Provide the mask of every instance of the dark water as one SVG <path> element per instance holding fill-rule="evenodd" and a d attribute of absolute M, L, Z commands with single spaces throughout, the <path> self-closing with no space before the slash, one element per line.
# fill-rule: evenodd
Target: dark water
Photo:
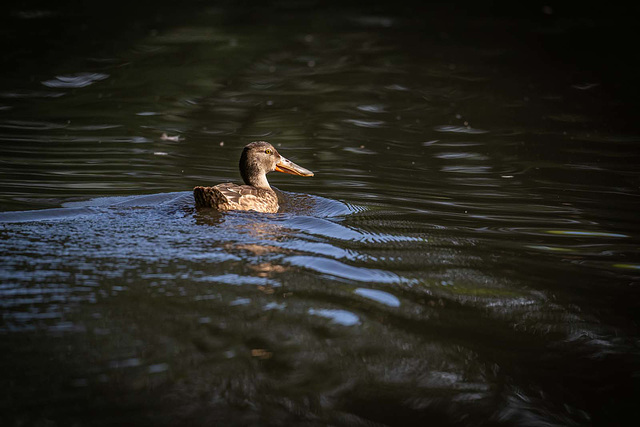
<path fill-rule="evenodd" d="M 4 77 L 0 83 L 0 409 L 2 425 L 333 425 L 337 426 L 480 425 L 624 425 L 639 397 L 640 224 L 638 218 L 640 180 L 634 54 L 613 42 L 634 32 L 619 16 L 531 6 L 507 10 L 434 6 L 280 3 L 251 9 L 248 4 L 159 6 L 152 12 L 119 6 L 83 9 L 71 2 L 54 10 L 34 3 L 11 8 L 4 15 Z M 314 178 L 268 175 L 286 199 L 278 214 L 195 211 L 190 192 L 192 187 L 239 179 L 237 161 L 243 144 L 266 139 L 293 161 L 316 172 Z"/>

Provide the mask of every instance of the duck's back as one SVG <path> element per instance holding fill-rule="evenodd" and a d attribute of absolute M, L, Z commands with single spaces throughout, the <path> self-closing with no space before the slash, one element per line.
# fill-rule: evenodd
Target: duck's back
<path fill-rule="evenodd" d="M 210 187 L 203 187 L 199 186 L 194 188 L 194 195 L 196 207 L 203 207 L 214 208 L 220 211 L 237 210 L 254 210 L 259 212 L 274 213 L 278 211 L 278 200 L 274 191 L 254 187 L 247 185 L 239 185 L 231 183 L 225 183 Z"/>

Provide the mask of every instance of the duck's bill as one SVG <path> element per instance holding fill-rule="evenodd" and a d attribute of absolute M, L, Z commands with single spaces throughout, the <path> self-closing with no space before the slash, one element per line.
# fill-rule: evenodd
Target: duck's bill
<path fill-rule="evenodd" d="M 282 156 L 276 165 L 276 171 L 295 175 L 304 176 L 314 176 L 313 172 L 298 165 L 294 163 L 283 157 Z"/>

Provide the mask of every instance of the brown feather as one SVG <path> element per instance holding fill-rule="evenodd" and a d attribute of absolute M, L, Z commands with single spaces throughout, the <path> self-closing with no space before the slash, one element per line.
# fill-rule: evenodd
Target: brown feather
<path fill-rule="evenodd" d="M 214 208 L 220 211 L 237 210 L 251 210 L 268 213 L 274 213 L 278 211 L 278 198 L 274 191 L 270 189 L 262 189 L 247 185 L 239 185 L 231 183 L 225 183 L 210 187 L 203 187 L 199 186 L 194 188 L 194 196 L 196 203 L 196 207 L 205 207 Z"/>

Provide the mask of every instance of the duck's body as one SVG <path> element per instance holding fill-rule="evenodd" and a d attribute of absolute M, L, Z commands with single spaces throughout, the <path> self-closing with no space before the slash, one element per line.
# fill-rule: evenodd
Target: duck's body
<path fill-rule="evenodd" d="M 279 210 L 278 198 L 275 192 L 270 186 L 266 178 L 266 173 L 273 171 L 278 171 L 303 176 L 313 176 L 313 172 L 301 167 L 281 156 L 272 145 L 266 142 L 261 141 L 248 144 L 244 149 L 240 161 L 240 169 L 245 185 L 241 185 L 230 183 L 219 184 L 213 187 L 203 187 L 199 186 L 194 188 L 194 195 L 196 207 L 205 207 L 214 208 L 220 211 L 237 210 L 252 210 L 267 213 L 275 213 Z"/>
<path fill-rule="evenodd" d="M 219 211 L 238 210 L 254 210 L 259 212 L 274 213 L 278 211 L 279 207 L 277 196 L 273 190 L 262 189 L 246 185 L 240 185 L 232 183 L 225 183 L 210 187 L 203 187 L 199 186 L 194 188 L 194 196 L 197 207 L 212 207 Z"/>

